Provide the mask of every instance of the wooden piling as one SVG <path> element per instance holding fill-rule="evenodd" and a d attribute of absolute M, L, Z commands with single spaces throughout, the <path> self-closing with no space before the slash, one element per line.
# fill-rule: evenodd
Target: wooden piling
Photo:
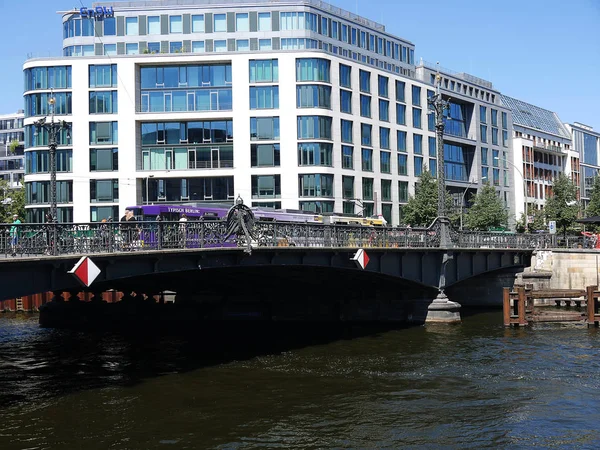
<path fill-rule="evenodd" d="M 595 326 L 593 327 L 598 327 L 600 318 L 596 317 L 596 313 L 598 309 L 598 298 L 596 292 L 597 286 L 589 286 L 586 288 L 587 306 L 587 315 L 588 327 Z"/>
<path fill-rule="evenodd" d="M 503 317 L 504 325 L 505 327 L 509 327 L 511 323 L 510 322 L 511 315 L 510 306 L 510 288 L 504 286 L 503 291 Z"/>
<path fill-rule="evenodd" d="M 518 326 L 524 326 L 528 325 L 526 318 L 526 305 L 525 307 L 526 299 L 526 293 L 524 287 L 518 287 L 518 312 L 517 310 L 518 317 Z"/>

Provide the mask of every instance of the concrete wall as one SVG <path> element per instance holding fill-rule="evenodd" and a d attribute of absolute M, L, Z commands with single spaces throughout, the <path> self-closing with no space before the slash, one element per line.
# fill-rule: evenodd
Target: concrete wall
<path fill-rule="evenodd" d="M 561 249 L 557 250 L 541 250 L 534 253 L 531 265 L 519 278 L 518 282 L 533 283 L 535 288 L 566 289 L 584 289 L 588 286 L 600 284 L 600 251 L 584 249 Z"/>

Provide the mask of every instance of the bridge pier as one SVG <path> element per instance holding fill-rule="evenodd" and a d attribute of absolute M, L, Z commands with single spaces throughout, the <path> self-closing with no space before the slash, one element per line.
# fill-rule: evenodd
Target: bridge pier
<path fill-rule="evenodd" d="M 460 311 L 461 305 L 448 299 L 447 295 L 442 291 L 440 291 L 436 298 L 430 303 L 427 309 L 427 315 L 424 323 L 457 323 L 461 322 Z"/>

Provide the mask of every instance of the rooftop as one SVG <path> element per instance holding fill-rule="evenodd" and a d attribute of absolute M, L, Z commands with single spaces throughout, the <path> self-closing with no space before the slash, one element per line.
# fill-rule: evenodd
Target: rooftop
<path fill-rule="evenodd" d="M 303 5 L 315 7 L 323 11 L 381 32 L 385 32 L 385 26 L 381 24 L 319 0 L 142 0 L 138 1 L 120 1 L 94 2 L 92 7 L 101 6 L 105 7 L 110 6 L 116 9 L 126 9 L 137 10 L 142 9 L 151 10 L 155 10 L 167 8 L 176 9 L 184 9 L 196 6 L 207 7 L 219 5 L 223 7 L 240 6 L 251 6 L 258 5 L 267 7 L 270 6 L 276 7 L 281 6 L 299 6 Z M 79 8 L 75 7 L 73 11 L 62 11 L 61 14 L 79 11 Z"/>
<path fill-rule="evenodd" d="M 553 134 L 566 139 L 572 139 L 570 134 L 556 113 L 511 97 L 500 95 L 502 103 L 512 111 L 513 124 L 515 124 Z"/>

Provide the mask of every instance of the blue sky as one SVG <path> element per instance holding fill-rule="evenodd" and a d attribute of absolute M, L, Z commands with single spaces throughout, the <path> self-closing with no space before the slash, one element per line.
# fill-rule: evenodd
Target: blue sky
<path fill-rule="evenodd" d="M 416 46 L 416 60 L 422 58 L 458 72 L 466 72 L 492 82 L 502 93 L 556 112 L 564 122 L 582 121 L 600 132 L 600 0 L 505 0 L 501 1 L 469 0 L 331 0 L 330 3 L 385 25 L 388 32 L 412 41 Z M 22 108 L 22 65 L 29 54 L 44 56 L 60 56 L 62 35 L 61 16 L 55 12 L 81 6 L 80 0 L 0 0 L 3 21 L 0 27 L 0 41 L 4 42 L 0 75 L 0 85 L 3 89 L 0 113 L 10 113 Z M 91 6 L 91 1 L 82 0 L 84 5 Z"/>

